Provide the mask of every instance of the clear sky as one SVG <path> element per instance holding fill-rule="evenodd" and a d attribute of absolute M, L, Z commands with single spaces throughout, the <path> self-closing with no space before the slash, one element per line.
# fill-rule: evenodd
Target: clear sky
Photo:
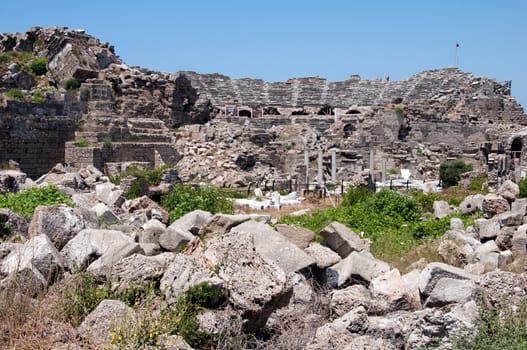
<path fill-rule="evenodd" d="M 191 70 L 201 73 L 221 73 L 235 78 L 250 77 L 273 81 L 283 81 L 293 77 L 320 76 L 332 81 L 346 80 L 351 74 L 359 74 L 364 80 L 390 76 L 390 80 L 401 80 L 424 70 L 455 66 L 479 76 L 485 76 L 499 81 L 512 80 L 512 94 L 527 108 L 527 71 L 525 67 L 527 52 L 527 1 L 521 0 L 303 0 L 97 0 L 82 1 L 70 0 L 25 0 L 21 1 L 3 1 L 0 5 L 0 32 L 24 32 L 32 26 L 66 26 L 72 29 L 85 29 L 88 33 L 114 45 L 117 53 L 127 64 L 168 72 Z"/>

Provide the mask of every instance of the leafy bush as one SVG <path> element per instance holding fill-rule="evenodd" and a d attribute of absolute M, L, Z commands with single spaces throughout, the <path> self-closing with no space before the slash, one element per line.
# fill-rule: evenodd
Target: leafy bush
<path fill-rule="evenodd" d="M 13 88 L 6 92 L 6 96 L 17 99 L 22 100 L 25 98 L 24 94 L 20 89 L 16 88 Z"/>
<path fill-rule="evenodd" d="M 112 147 L 112 138 L 110 136 L 106 136 L 104 137 L 103 137 L 101 141 L 102 141 L 104 147 L 108 148 Z"/>
<path fill-rule="evenodd" d="M 480 303 L 480 320 L 474 330 L 467 330 L 464 334 L 454 337 L 453 342 L 453 350 L 499 349 L 502 350 L 527 349 L 527 302 L 523 301 L 520 305 L 520 307 L 515 310 L 506 302 L 494 308 L 487 307 L 485 302 Z"/>
<path fill-rule="evenodd" d="M 205 282 L 190 288 L 179 296 L 177 301 L 172 305 L 162 304 L 158 315 L 153 316 L 147 305 L 135 318 L 126 321 L 112 332 L 110 339 L 110 343 L 120 349 L 135 349 L 156 348 L 161 345 L 163 335 L 180 335 L 192 348 L 214 348 L 214 336 L 200 329 L 197 317 L 201 312 L 207 309 L 214 309 L 220 307 L 225 300 L 222 290 Z"/>
<path fill-rule="evenodd" d="M 70 206 L 74 206 L 74 204 L 70 198 L 58 190 L 58 188 L 53 185 L 49 185 L 44 187 L 34 188 L 14 194 L 9 194 L 6 196 L 0 196 L 0 207 L 10 209 L 13 211 L 18 213 L 27 218 L 31 218 L 37 206 L 44 205 L 65 204 Z"/>
<path fill-rule="evenodd" d="M 67 91 L 72 92 L 73 92 L 79 89 L 80 87 L 80 83 L 77 79 L 73 78 L 66 81 L 64 86 Z"/>
<path fill-rule="evenodd" d="M 521 179 L 519 183 L 518 183 L 520 191 L 519 196 L 521 198 L 526 198 L 527 196 L 527 178 L 522 178 L 524 179 Z"/>
<path fill-rule="evenodd" d="M 80 139 L 75 142 L 75 146 L 78 147 L 84 148 L 85 147 L 90 147 L 91 145 L 91 144 L 88 140 L 84 139 Z"/>
<path fill-rule="evenodd" d="M 350 207 L 357 203 L 361 202 L 373 196 L 373 194 L 368 188 L 364 187 L 351 187 L 349 188 L 348 188 L 345 194 L 343 199 L 342 206 L 346 207 Z"/>
<path fill-rule="evenodd" d="M 396 107 L 395 106 L 393 110 L 396 112 L 396 114 L 401 116 L 404 115 L 404 108 L 399 106 Z"/>
<path fill-rule="evenodd" d="M 466 163 L 461 159 L 457 159 L 455 160 L 451 160 L 443 162 L 440 166 L 440 179 L 442 182 L 444 188 L 457 185 L 459 181 L 462 174 L 469 171 L 473 170 L 472 164 Z"/>
<path fill-rule="evenodd" d="M 135 166 L 128 167 L 124 173 L 109 177 L 111 182 L 118 185 L 121 183 L 122 179 L 128 176 L 133 176 L 135 179 L 128 190 L 125 194 L 125 198 L 130 199 L 136 198 L 141 196 L 143 191 L 142 189 L 152 185 L 157 185 L 161 182 L 163 173 L 167 169 L 171 169 L 174 165 L 167 164 L 154 169 L 145 169 Z M 110 145 L 104 144 L 105 147 L 111 147 L 111 138 L 109 144 Z M 105 142 L 104 138 L 102 142 Z"/>
<path fill-rule="evenodd" d="M 484 194 L 488 193 L 488 177 L 487 173 L 485 173 L 480 176 L 475 177 L 471 179 L 469 187 L 470 190 L 479 192 L 480 193 L 484 193 Z"/>
<path fill-rule="evenodd" d="M 31 100 L 36 103 L 44 103 L 44 96 L 42 92 L 43 91 L 38 90 L 33 93 Z"/>
<path fill-rule="evenodd" d="M 194 210 L 200 209 L 213 213 L 224 213 L 228 214 L 234 212 L 234 206 L 233 202 L 229 200 L 223 191 L 219 188 L 211 186 L 200 186 L 195 188 L 190 185 L 176 185 L 172 191 L 162 197 L 161 202 L 164 207 L 170 212 L 170 221 L 173 221 Z"/>
<path fill-rule="evenodd" d="M 29 64 L 27 68 L 28 68 L 30 72 L 37 76 L 41 76 L 46 74 L 47 72 L 47 60 L 44 58 L 39 58 Z"/>

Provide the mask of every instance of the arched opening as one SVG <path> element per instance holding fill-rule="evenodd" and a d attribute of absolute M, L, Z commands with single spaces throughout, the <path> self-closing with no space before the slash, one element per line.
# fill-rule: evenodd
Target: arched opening
<path fill-rule="evenodd" d="M 243 117 L 247 117 L 251 118 L 252 116 L 252 115 L 251 111 L 243 109 L 244 110 L 240 110 L 238 114 Z"/>
<path fill-rule="evenodd" d="M 351 136 L 352 134 L 356 129 L 352 124 L 346 124 L 345 126 L 344 124 L 343 130 L 345 138 L 347 138 Z"/>
<path fill-rule="evenodd" d="M 320 115 L 334 115 L 334 111 L 332 107 L 329 105 L 324 105 L 318 112 L 317 114 Z"/>
<path fill-rule="evenodd" d="M 521 157 L 522 147 L 522 140 L 519 138 L 515 138 L 512 143 L 511 146 L 511 157 L 514 158 L 519 158 Z"/>
<path fill-rule="evenodd" d="M 308 115 L 309 113 L 303 110 L 296 110 L 298 111 L 294 111 L 290 114 L 293 115 Z"/>
<path fill-rule="evenodd" d="M 362 113 L 358 110 L 356 109 L 353 109 L 349 110 L 345 113 L 348 114 L 360 114 Z"/>

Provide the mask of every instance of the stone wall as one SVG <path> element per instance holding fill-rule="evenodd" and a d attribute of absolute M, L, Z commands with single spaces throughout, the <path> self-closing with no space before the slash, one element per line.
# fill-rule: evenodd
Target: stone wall
<path fill-rule="evenodd" d="M 0 109 L 0 163 L 4 163 L 11 159 L 16 161 L 20 164 L 21 170 L 27 173 L 30 177 L 35 178 L 49 171 L 55 164 L 64 162 L 65 158 L 65 150 L 64 145 L 66 141 L 74 139 L 75 127 L 75 123 L 72 118 L 65 116 L 49 116 L 43 115 L 37 116 L 30 114 L 22 116 L 12 116 L 5 114 Z M 31 109 L 31 106 L 19 106 L 24 108 Z"/>

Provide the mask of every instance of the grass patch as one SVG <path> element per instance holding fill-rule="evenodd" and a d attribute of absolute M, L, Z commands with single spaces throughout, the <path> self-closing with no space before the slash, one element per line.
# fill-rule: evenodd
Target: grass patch
<path fill-rule="evenodd" d="M 474 330 L 468 330 L 461 335 L 454 337 L 452 349 L 457 350 L 497 349 L 504 350 L 527 349 L 527 301 L 524 300 L 516 310 L 506 302 L 493 308 L 487 306 L 484 300 L 480 304 L 480 320 Z"/>
<path fill-rule="evenodd" d="M 43 92 L 40 90 L 36 90 L 33 94 L 31 100 L 32 102 L 39 103 L 44 103 L 45 101 Z"/>
<path fill-rule="evenodd" d="M 5 93 L 6 96 L 19 100 L 23 100 L 25 97 L 24 93 L 20 89 L 16 88 L 12 88 Z"/>
<path fill-rule="evenodd" d="M 83 148 L 87 147 L 91 147 L 92 146 L 91 142 L 86 139 L 80 139 L 76 141 L 75 142 L 75 146 L 78 147 Z"/>
<path fill-rule="evenodd" d="M 22 215 L 27 218 L 31 218 L 37 206 L 44 205 L 65 204 L 73 207 L 74 204 L 70 197 L 64 194 L 54 185 L 49 185 L 47 186 L 25 190 L 15 194 L 9 194 L 6 196 L 0 196 L 0 207 L 9 209 Z"/>
<path fill-rule="evenodd" d="M 190 185 L 175 185 L 171 192 L 162 197 L 161 203 L 169 213 L 171 222 L 192 211 L 199 209 L 213 213 L 221 213 L 230 214 L 234 213 L 234 203 L 228 199 L 228 194 L 220 188 L 212 186 L 204 186 L 194 187 Z"/>

